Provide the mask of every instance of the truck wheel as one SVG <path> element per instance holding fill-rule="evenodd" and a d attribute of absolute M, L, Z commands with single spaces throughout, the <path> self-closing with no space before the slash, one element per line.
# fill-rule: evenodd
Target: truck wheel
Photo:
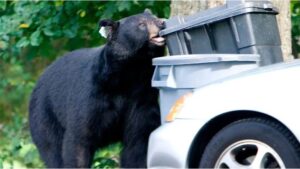
<path fill-rule="evenodd" d="M 200 161 L 199 168 L 250 168 L 254 169 L 263 168 L 300 168 L 300 147 L 298 142 L 294 136 L 284 127 L 280 124 L 263 118 L 251 118 L 234 122 L 220 130 L 211 140 L 208 144 L 204 152 Z"/>

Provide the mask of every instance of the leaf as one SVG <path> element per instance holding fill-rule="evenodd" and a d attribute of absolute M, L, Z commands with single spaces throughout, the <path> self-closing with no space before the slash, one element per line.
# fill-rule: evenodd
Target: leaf
<path fill-rule="evenodd" d="M 139 1 L 137 0 L 133 0 L 133 3 L 138 5 L 139 3 Z"/>
<path fill-rule="evenodd" d="M 117 9 L 117 5 L 115 4 L 116 3 L 111 1 L 107 3 L 105 9 L 105 10 L 102 15 L 102 18 L 112 18 L 114 14 L 115 12 L 116 14 Z"/>
<path fill-rule="evenodd" d="M 63 31 L 66 37 L 71 38 L 75 37 L 76 35 L 76 33 L 71 30 L 67 29 Z"/>
<path fill-rule="evenodd" d="M 131 2 L 129 1 L 119 1 L 118 6 L 118 11 L 125 11 L 125 10 L 129 11 L 131 6 Z"/>
<path fill-rule="evenodd" d="M 153 6 L 154 2 L 153 0 L 149 1 L 147 1 L 146 4 L 148 6 Z"/>
<path fill-rule="evenodd" d="M 81 10 L 79 16 L 80 14 L 81 19 L 82 18 L 86 16 L 86 11 L 82 10 Z"/>
<path fill-rule="evenodd" d="M 3 49 L 1 50 L 6 49 L 8 48 L 8 43 L 5 41 L 1 41 L 0 39 L 0 50 Z"/>
<path fill-rule="evenodd" d="M 29 25 L 24 23 L 22 24 L 21 25 L 20 23 L 19 28 L 29 28 Z"/>
<path fill-rule="evenodd" d="M 19 48 L 25 47 L 29 45 L 30 41 L 26 38 L 28 37 L 23 37 L 17 42 L 16 46 Z"/>
<path fill-rule="evenodd" d="M 3 168 L 3 161 L 0 157 L 0 168 Z"/>
<path fill-rule="evenodd" d="M 32 60 L 33 58 L 37 56 L 38 49 L 41 47 L 32 47 L 27 54 L 26 57 L 28 60 Z"/>
<path fill-rule="evenodd" d="M 69 38 L 74 38 L 77 34 L 77 30 L 78 32 L 79 25 L 75 23 L 75 24 L 66 25 L 66 27 L 63 31 L 64 35 Z"/>
<path fill-rule="evenodd" d="M 6 2 L 7 4 L 6 0 L 1 0 L 0 3 L 0 10 L 5 10 L 6 8 Z M 1 167 L 1 166 L 0 165 L 0 167 Z"/>
<path fill-rule="evenodd" d="M 58 29 L 59 30 L 55 30 L 53 33 L 55 34 L 52 36 L 60 37 L 62 35 L 62 31 Z"/>
<path fill-rule="evenodd" d="M 170 13 L 170 7 L 165 7 L 163 10 L 164 13 L 163 13 L 166 18 L 169 17 Z"/>
<path fill-rule="evenodd" d="M 30 44 L 33 46 L 39 46 L 41 44 L 42 40 L 42 36 L 40 31 L 38 30 L 36 31 L 35 32 L 31 34 L 30 39 Z"/>
<path fill-rule="evenodd" d="M 43 33 L 48 36 L 53 36 L 56 34 L 50 29 L 52 28 L 47 27 L 43 29 Z"/>
<path fill-rule="evenodd" d="M 57 0 L 55 1 L 54 2 L 54 3 L 56 7 L 63 6 L 64 2 L 63 0 Z"/>

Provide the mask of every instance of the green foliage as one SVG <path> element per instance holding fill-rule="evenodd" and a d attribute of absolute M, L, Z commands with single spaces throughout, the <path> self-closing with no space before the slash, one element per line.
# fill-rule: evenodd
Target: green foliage
<path fill-rule="evenodd" d="M 0 168 L 13 168 L 36 167 L 44 167 L 39 159 L 38 153 L 35 147 L 31 141 L 29 136 L 28 129 L 27 121 L 24 117 L 17 113 L 12 119 L 12 121 L 2 126 L 1 130 L 2 130 L 1 134 L 0 145 Z"/>
<path fill-rule="evenodd" d="M 142 12 L 146 8 L 151 9 L 153 13 L 160 17 L 168 18 L 170 11 L 170 1 L 157 1 L 153 0 L 147 1 L 68 1 L 61 0 L 49 1 L 33 0 L 35 1 L 24 0 L 20 1 L 16 0 L 0 0 L 0 168 L 29 168 L 44 167 L 39 157 L 37 150 L 31 140 L 28 130 L 28 105 L 30 94 L 38 77 L 45 68 L 48 65 L 57 57 L 68 51 L 80 48 L 98 46 L 106 41 L 98 34 L 98 23 L 99 19 L 112 18 L 116 20 L 130 15 Z M 122 147 L 120 143 L 109 146 L 97 152 L 93 164 L 93 168 L 113 168 L 119 166 L 119 153 Z"/>
<path fill-rule="evenodd" d="M 292 45 L 293 55 L 298 58 L 300 57 L 299 55 L 300 51 L 300 1 L 298 0 L 292 0 L 291 3 L 291 11 L 292 29 Z"/>
<path fill-rule="evenodd" d="M 33 78 L 31 74 L 25 71 L 23 66 L 12 58 L 11 63 L 1 62 L 0 72 L 0 141 L 0 168 L 13 168 L 36 167 L 42 167 L 38 154 L 35 148 L 30 139 L 28 130 L 27 115 L 27 104 L 29 95 L 35 83 Z"/>
<path fill-rule="evenodd" d="M 169 13 L 169 2 L 165 1 L 105 1 L 98 2 L 96 1 L 67 1 L 59 0 L 57 1 L 1 1 L 0 8 L 0 51 L 1 49 L 0 57 L 5 59 L 13 57 L 25 57 L 22 59 L 30 60 L 35 57 L 48 57 L 53 58 L 65 51 L 73 50 L 77 48 L 88 47 L 99 45 L 99 41 L 103 43 L 103 39 L 99 38 L 97 21 L 100 19 L 107 18 L 119 19 L 126 16 L 141 12 L 146 8 L 150 8 L 157 15 L 161 17 L 167 17 Z M 31 51 L 22 56 L 22 50 L 26 47 Z M 54 46 L 56 50 L 52 50 Z"/>
<path fill-rule="evenodd" d="M 92 168 L 115 168 L 119 167 L 119 154 L 121 151 L 122 147 L 121 143 L 117 143 L 115 144 L 109 145 L 109 146 L 102 150 L 97 152 L 94 158 L 94 162 L 92 166 Z"/>

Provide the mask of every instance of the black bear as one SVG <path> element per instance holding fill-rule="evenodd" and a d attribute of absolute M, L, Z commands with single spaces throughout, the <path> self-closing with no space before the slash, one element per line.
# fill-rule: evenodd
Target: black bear
<path fill-rule="evenodd" d="M 160 125 L 160 120 L 157 89 L 151 88 L 151 78 L 153 71 L 152 58 L 164 55 L 164 39 L 157 34 L 164 26 L 164 22 L 147 11 L 145 12 L 122 19 L 118 21 L 106 20 L 99 21 L 99 25 L 106 28 L 108 41 L 104 46 L 97 48 L 82 49 L 71 52 L 60 58 L 48 67 L 38 81 L 32 93 L 29 108 L 29 119 L 31 136 L 39 151 L 41 157 L 47 167 L 52 168 L 87 168 L 91 166 L 94 153 L 97 149 L 116 141 L 121 141 L 124 147 L 121 156 L 121 167 L 128 168 L 146 167 L 146 158 L 148 139 L 151 132 Z"/>

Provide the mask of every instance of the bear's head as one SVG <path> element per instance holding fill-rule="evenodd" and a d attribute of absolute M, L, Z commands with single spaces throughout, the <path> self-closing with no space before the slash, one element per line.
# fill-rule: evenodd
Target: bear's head
<path fill-rule="evenodd" d="M 99 25 L 101 29 L 105 29 L 105 33 L 108 41 L 106 45 L 109 49 L 111 49 L 114 55 L 117 55 L 123 58 L 125 57 L 129 57 L 143 54 L 147 54 L 152 53 L 152 55 L 162 55 L 164 50 L 165 40 L 164 38 L 159 36 L 159 31 L 164 28 L 164 21 L 151 14 L 150 10 L 146 10 L 143 13 L 127 17 L 118 21 L 114 21 L 109 19 L 100 20 Z"/>

